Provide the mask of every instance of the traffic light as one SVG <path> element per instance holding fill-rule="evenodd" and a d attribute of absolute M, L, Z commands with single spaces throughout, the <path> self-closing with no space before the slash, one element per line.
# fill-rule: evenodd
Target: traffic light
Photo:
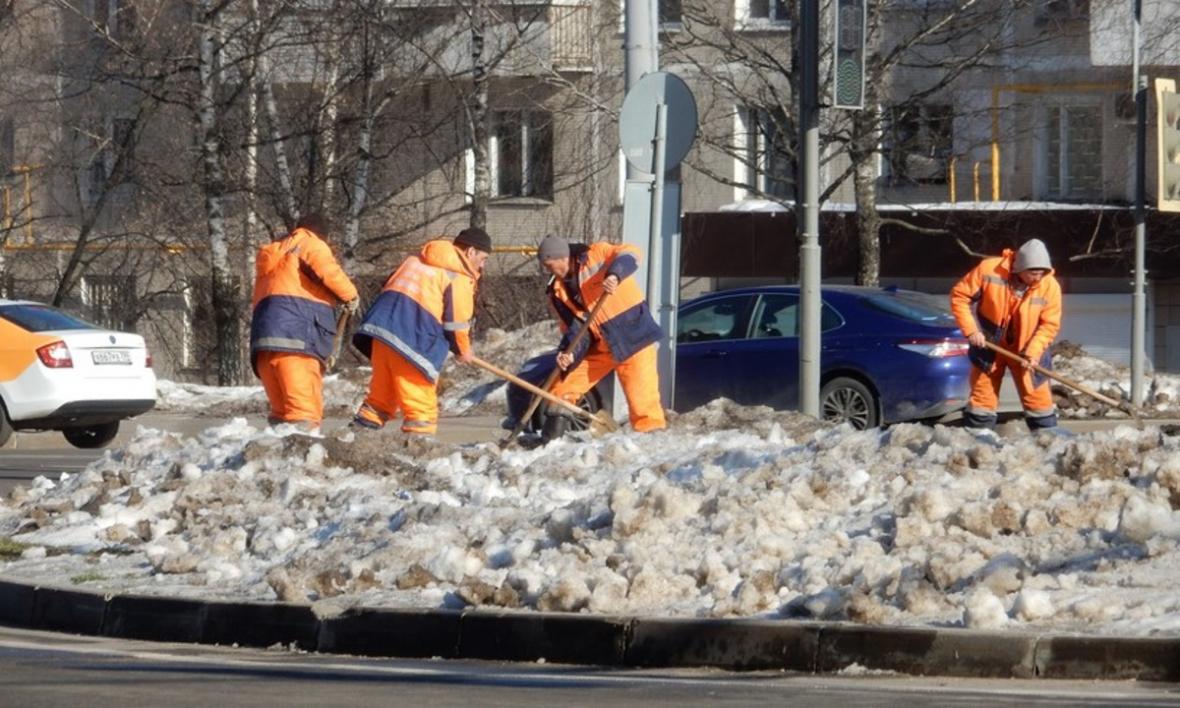
<path fill-rule="evenodd" d="M 1159 211 L 1180 212 L 1180 95 L 1176 90 L 1175 80 L 1156 78 L 1155 83 L 1158 134 L 1157 147 L 1158 177 L 1157 190 L 1157 207 Z"/>
<path fill-rule="evenodd" d="M 833 61 L 833 107 L 860 110 L 864 105 L 866 24 L 866 0 L 836 0 L 835 7 Z"/>

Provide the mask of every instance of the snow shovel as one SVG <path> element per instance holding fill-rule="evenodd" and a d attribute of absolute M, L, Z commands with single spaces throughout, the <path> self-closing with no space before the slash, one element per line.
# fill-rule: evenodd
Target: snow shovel
<path fill-rule="evenodd" d="M 337 318 L 336 327 L 336 332 L 333 340 L 331 352 L 326 361 L 325 373 L 331 372 L 338 360 L 341 350 L 345 332 L 351 316 L 348 310 L 343 310 Z"/>
<path fill-rule="evenodd" d="M 578 416 L 586 419 L 589 423 L 592 434 L 597 435 L 618 431 L 618 424 L 604 411 L 593 414 L 548 392 L 496 366 L 477 357 L 473 356 L 471 362 L 477 366 L 526 390 Z"/>
<path fill-rule="evenodd" d="M 1144 425 L 1137 410 L 1129 403 L 1106 396 L 1067 378 L 1033 363 L 1030 368 L 1044 376 L 1120 410 L 1128 414 L 1134 421 L 1138 429 L 1144 429 Z M 1024 358 L 1013 352 L 990 342 L 985 342 L 986 347 L 1013 360 L 1023 362 Z"/>
<path fill-rule="evenodd" d="M 525 427 L 541 401 L 541 397 L 534 394 L 525 412 L 517 422 L 510 434 L 501 441 L 500 447 L 505 448 L 517 439 L 517 437 Z M 590 329 L 590 324 L 598 313 L 609 294 L 604 293 L 597 301 L 588 315 L 583 327 L 578 331 L 562 353 L 568 353 L 574 351 Z M 553 385 L 561 373 L 560 367 L 556 366 L 544 382 L 540 388 L 548 392 L 552 389 Z"/>

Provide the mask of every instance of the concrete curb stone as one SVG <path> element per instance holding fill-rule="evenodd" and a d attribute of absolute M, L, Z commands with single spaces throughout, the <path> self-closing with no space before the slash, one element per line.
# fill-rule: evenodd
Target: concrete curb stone
<path fill-rule="evenodd" d="M 0 624 L 77 634 L 169 641 L 268 646 L 279 643 L 321 652 L 391 657 L 536 661 L 634 667 L 713 667 L 732 670 L 774 669 L 812 673 L 836 672 L 852 666 L 930 676 L 1180 681 L 1180 637 L 1150 638 L 983 632 L 955 628 L 891 627 L 779 620 L 653 618 L 486 610 L 433 610 L 354 608 L 333 617 L 317 617 L 310 606 L 278 603 L 243 603 L 129 595 L 106 595 L 0 580 Z"/>
<path fill-rule="evenodd" d="M 101 635 L 108 602 L 108 597 L 92 593 L 41 587 L 34 587 L 34 605 L 30 622 L 33 628 L 88 635 Z"/>
<path fill-rule="evenodd" d="M 854 664 L 870 669 L 894 671 L 907 674 L 989 678 L 1031 678 L 1036 676 L 1034 659 L 1038 636 L 1025 633 L 997 633 L 950 629 L 865 626 L 842 624 L 827 625 L 820 631 L 817 667 L 819 673 L 833 672 Z"/>
<path fill-rule="evenodd" d="M 317 650 L 326 653 L 342 653 L 375 656 L 419 658 L 437 657 L 447 659 L 460 658 L 459 650 L 461 613 L 453 610 L 396 610 L 353 608 L 336 617 L 321 619 Z"/>
<path fill-rule="evenodd" d="M 0 580 L 0 623 L 21 626 L 31 626 L 35 600 L 35 589 L 31 586 Z"/>
<path fill-rule="evenodd" d="M 705 666 L 738 670 L 775 669 L 806 672 L 816 671 L 816 657 L 821 632 L 819 624 L 763 620 L 637 618 L 633 624 L 631 640 L 627 648 L 625 664 L 629 666 L 654 667 Z"/>
<path fill-rule="evenodd" d="M 628 618 L 552 613 L 501 612 L 484 610 L 475 610 L 462 613 L 459 654 L 463 658 L 490 659 L 512 661 L 534 661 L 542 659 L 555 662 L 615 666 L 622 665 L 631 622 Z"/>
<path fill-rule="evenodd" d="M 117 595 L 109 597 L 101 631 L 104 636 L 155 641 L 171 641 L 193 643 L 200 642 L 205 621 L 206 603 L 201 601 L 151 596 Z"/>
<path fill-rule="evenodd" d="M 238 603 L 218 601 L 206 603 L 201 634 L 198 643 L 266 647 L 278 644 L 297 647 L 301 649 L 311 651 L 317 648 L 321 622 L 312 609 L 306 606 L 285 604 L 251 603 Z"/>
<path fill-rule="evenodd" d="M 1053 678 L 1121 680 L 1130 679 L 1153 681 L 1180 681 L 1180 640 L 1173 638 L 1097 638 L 1073 636 L 1043 637 L 1037 647 L 1035 661 L 1038 677 Z"/>

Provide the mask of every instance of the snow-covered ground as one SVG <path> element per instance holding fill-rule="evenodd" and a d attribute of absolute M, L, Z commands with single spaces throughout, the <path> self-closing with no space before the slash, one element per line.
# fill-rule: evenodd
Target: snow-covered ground
<path fill-rule="evenodd" d="M 148 429 L 77 475 L 39 479 L 0 506 L 0 535 L 28 545 L 18 559 L 0 565 L 2 577 L 94 589 L 177 596 L 308 602 L 329 613 L 351 605 L 436 607 L 485 606 L 617 614 L 795 617 L 895 624 L 1048 629 L 1107 634 L 1180 634 L 1180 446 L 1180 440 L 1151 425 L 1142 432 L 1129 425 L 1086 435 L 1029 434 L 1018 421 L 989 433 L 942 426 L 904 425 L 864 432 L 824 425 L 796 414 L 719 402 L 671 419 L 668 431 L 563 440 L 538 449 L 499 449 L 495 442 L 463 447 L 403 437 L 397 430 L 357 433 L 345 430 L 319 438 L 255 429 L 240 418 L 191 438 Z M 553 342 L 550 331 L 488 338 L 480 353 L 509 367 Z M 469 370 L 454 373 L 443 395 L 451 410 L 496 403 L 485 378 Z M 255 392 L 242 388 L 224 404 L 252 409 Z M 1069 363 L 1080 377 L 1085 357 L 1075 352 Z M 1092 386 L 1118 385 L 1098 372 Z"/>

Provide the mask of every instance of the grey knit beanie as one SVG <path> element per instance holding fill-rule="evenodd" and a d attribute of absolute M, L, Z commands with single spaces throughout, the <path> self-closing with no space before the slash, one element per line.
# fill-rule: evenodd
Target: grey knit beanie
<path fill-rule="evenodd" d="M 553 235 L 548 235 L 540 243 L 538 249 L 538 258 L 542 263 L 549 260 L 556 260 L 569 257 L 570 253 L 569 243 L 563 238 Z"/>
<path fill-rule="evenodd" d="M 1012 270 L 1017 273 L 1031 269 L 1044 269 L 1048 270 L 1052 268 L 1047 248 L 1041 240 L 1033 238 L 1023 244 L 1016 253 Z"/>

